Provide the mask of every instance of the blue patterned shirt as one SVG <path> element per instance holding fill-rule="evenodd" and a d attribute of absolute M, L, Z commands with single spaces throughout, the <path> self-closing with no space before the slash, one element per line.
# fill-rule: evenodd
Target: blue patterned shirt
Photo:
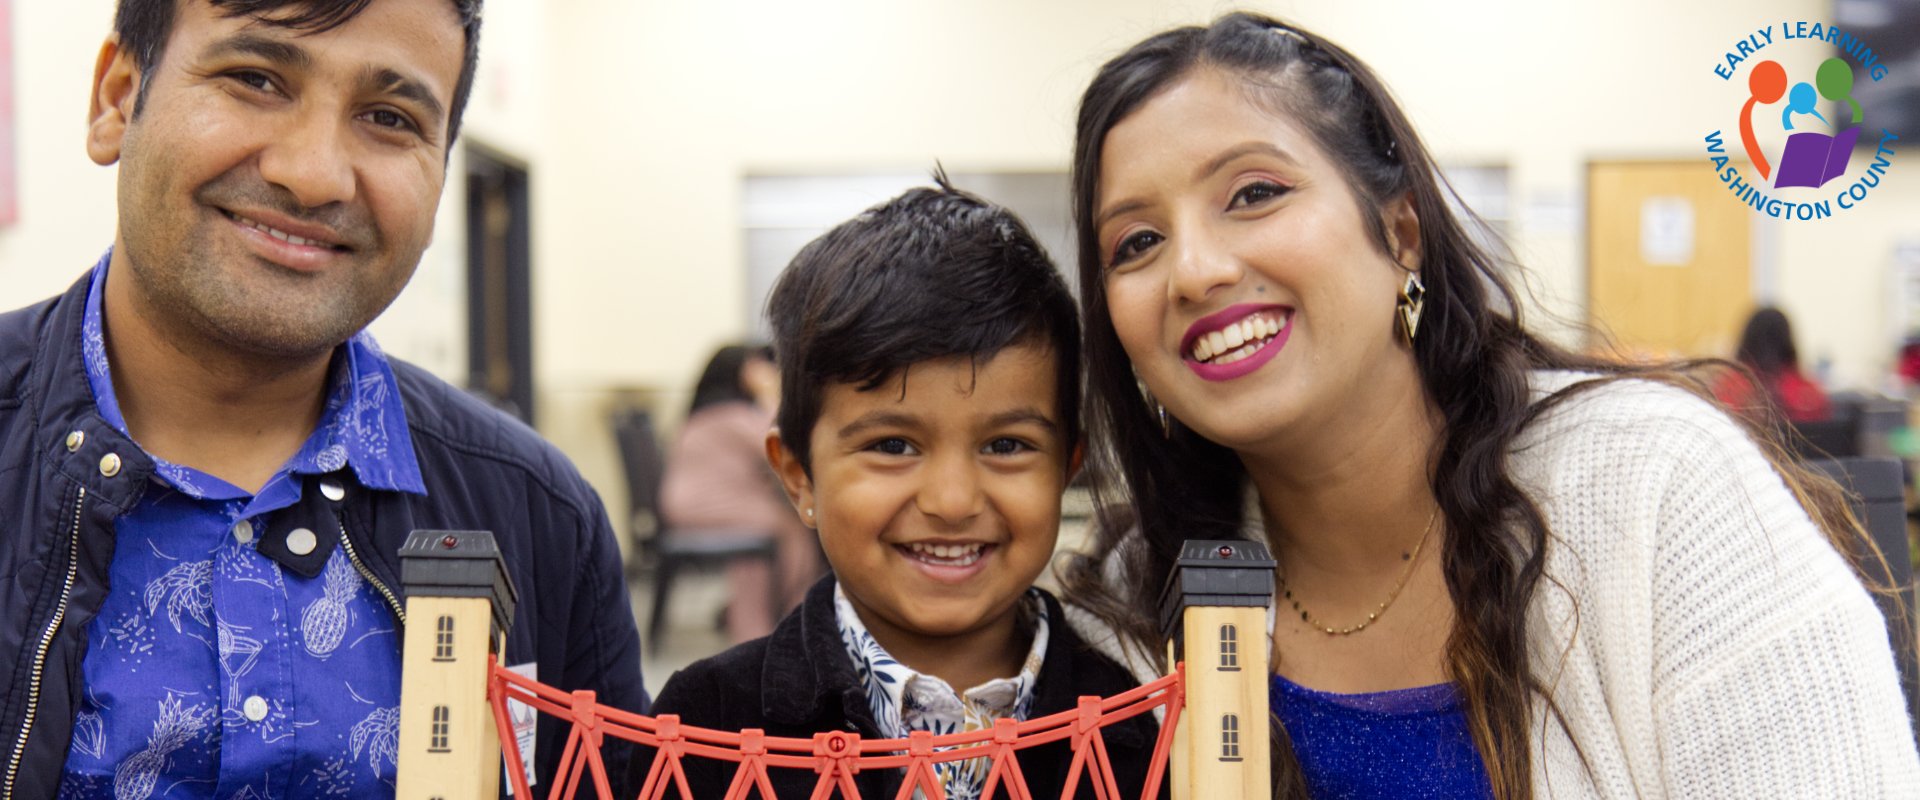
<path fill-rule="evenodd" d="M 89 648 L 81 666 L 84 689 L 60 792 L 62 798 L 267 800 L 271 798 L 392 797 L 397 758 L 400 635 L 395 614 L 340 547 L 337 517 L 294 514 L 309 483 L 334 502 L 349 489 L 425 493 L 393 373 L 372 338 L 363 332 L 335 350 L 321 421 L 300 450 L 254 495 L 196 469 L 156 458 L 153 483 L 116 525 L 109 594 L 88 632 Z M 107 363 L 100 303 L 110 254 L 95 266 L 83 324 L 85 366 L 99 412 L 114 428 L 126 433 Z M 266 548 L 308 568 L 295 569 L 261 553 Z M 358 484 L 342 479 L 341 471 L 350 468 Z"/>
<path fill-rule="evenodd" d="M 837 583 L 835 601 L 837 627 L 869 702 L 869 707 L 883 738 L 906 738 L 910 731 L 929 731 L 937 736 L 989 728 L 998 717 L 1026 720 L 1030 714 L 1038 675 L 1044 659 L 1049 635 L 1046 605 L 1032 588 L 1020 601 L 1030 604 L 1035 620 L 1031 646 L 1018 676 L 996 679 L 958 693 L 943 679 L 919 673 L 894 659 L 871 635 Z M 979 800 L 992 763 L 988 757 L 982 757 L 935 765 L 949 800 Z"/>

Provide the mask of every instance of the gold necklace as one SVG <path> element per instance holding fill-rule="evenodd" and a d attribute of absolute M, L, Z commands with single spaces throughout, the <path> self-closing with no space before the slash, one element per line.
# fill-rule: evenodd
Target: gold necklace
<path fill-rule="evenodd" d="M 1327 634 L 1341 636 L 1351 635 L 1365 629 L 1378 619 L 1395 602 L 1411 576 L 1420 554 L 1433 529 L 1438 512 L 1437 506 L 1430 515 L 1422 534 L 1412 552 L 1402 552 L 1402 559 L 1408 563 L 1386 599 L 1378 605 L 1375 611 L 1368 613 L 1365 620 L 1351 626 L 1338 628 L 1326 624 L 1316 618 L 1295 598 L 1289 586 L 1283 568 L 1277 571 L 1278 584 L 1283 593 L 1283 598 L 1289 601 L 1293 610 L 1299 612 L 1302 621 Z"/>

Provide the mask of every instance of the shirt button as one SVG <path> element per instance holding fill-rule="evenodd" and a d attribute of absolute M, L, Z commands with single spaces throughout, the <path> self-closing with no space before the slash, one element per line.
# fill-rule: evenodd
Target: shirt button
<path fill-rule="evenodd" d="M 345 496 L 345 490 L 343 485 L 335 480 L 327 479 L 320 482 L 320 490 L 323 496 L 328 500 L 337 502 L 342 500 Z"/>
<path fill-rule="evenodd" d="M 232 527 L 232 534 L 237 542 L 244 545 L 252 542 L 254 537 L 254 531 L 253 527 L 249 521 L 244 519 L 235 523 Z"/>
<path fill-rule="evenodd" d="M 243 704 L 243 713 L 248 720 L 258 722 L 264 719 L 269 711 L 268 702 L 257 695 L 247 697 Z"/>
<path fill-rule="evenodd" d="M 120 472 L 122 465 L 121 459 L 117 454 L 109 453 L 102 457 L 99 463 L 99 470 L 102 475 L 110 478 L 115 476 Z"/>
<path fill-rule="evenodd" d="M 296 528 L 288 534 L 286 545 L 289 551 L 298 556 L 306 556 L 313 552 L 317 544 L 317 537 L 312 530 L 305 528 Z"/>
<path fill-rule="evenodd" d="M 65 442 L 66 446 L 69 452 L 76 452 L 83 445 L 86 438 L 84 432 L 75 430 L 67 435 Z"/>

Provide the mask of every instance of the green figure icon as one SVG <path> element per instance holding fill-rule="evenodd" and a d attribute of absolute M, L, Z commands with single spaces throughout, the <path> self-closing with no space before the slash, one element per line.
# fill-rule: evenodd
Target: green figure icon
<path fill-rule="evenodd" d="M 1823 61 L 1816 71 L 1816 83 L 1820 96 L 1830 101 L 1847 101 L 1852 111 L 1851 124 L 1858 124 L 1862 121 L 1863 113 L 1860 104 L 1851 95 L 1854 79 L 1853 71 L 1842 58 L 1834 57 Z"/>

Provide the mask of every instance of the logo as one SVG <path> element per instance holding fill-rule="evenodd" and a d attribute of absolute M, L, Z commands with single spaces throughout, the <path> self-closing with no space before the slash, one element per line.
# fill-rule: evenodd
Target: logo
<path fill-rule="evenodd" d="M 1878 82 L 1890 71 L 1867 43 L 1833 25 L 1802 21 L 1762 27 L 1737 42 L 1712 69 L 1720 80 L 1745 87 L 1728 105 L 1739 107 L 1734 127 L 1738 131 L 1737 154 L 1719 129 L 1704 136 L 1709 161 L 1730 192 L 1755 211 L 1777 219 L 1821 220 L 1851 209 L 1868 199 L 1891 169 L 1898 136 L 1891 130 L 1874 126 L 1870 111 L 1852 96 L 1857 75 Z M 1781 62 L 1811 61 L 1819 52 L 1832 53 L 1808 74 L 1793 76 Z M 1753 174 L 1731 162 L 1735 155 L 1744 155 Z M 1878 145 L 1869 157 L 1855 151 Z"/>

